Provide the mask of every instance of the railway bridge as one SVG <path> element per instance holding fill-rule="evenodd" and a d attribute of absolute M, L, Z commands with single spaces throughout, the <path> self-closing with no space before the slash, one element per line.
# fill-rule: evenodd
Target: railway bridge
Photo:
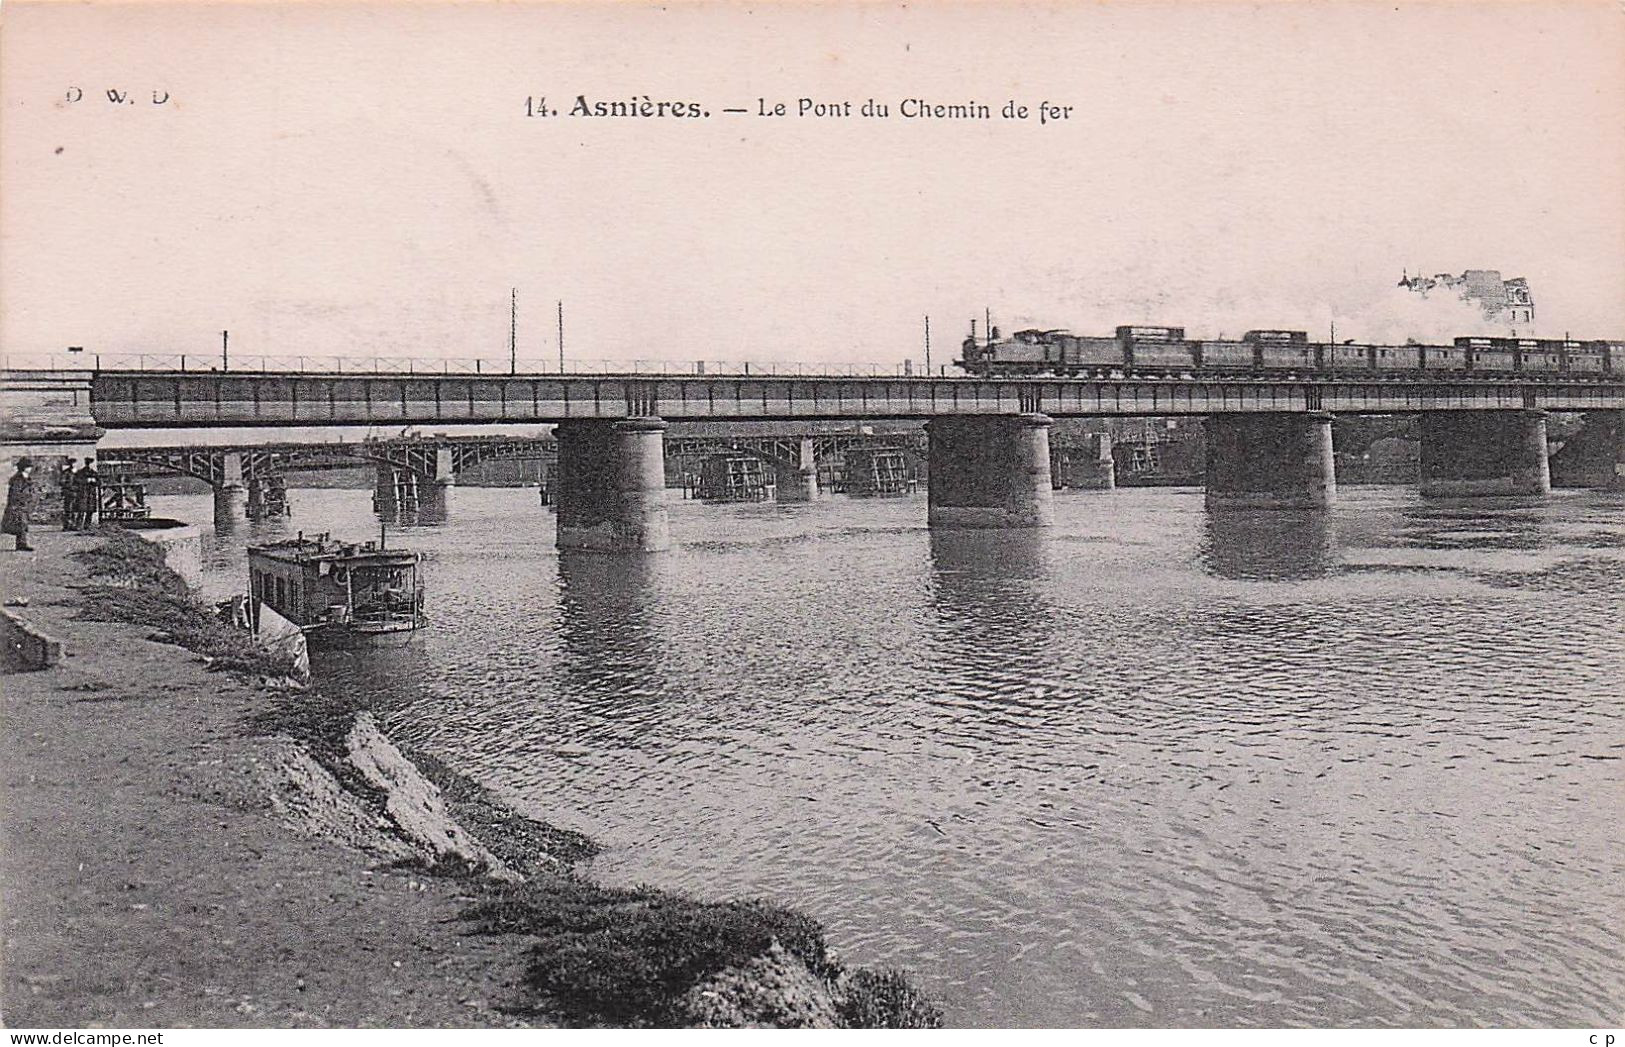
<path fill-rule="evenodd" d="M 561 548 L 612 551 L 654 550 L 669 543 L 662 499 L 667 422 L 676 420 L 925 419 L 930 437 L 929 522 L 935 527 L 1035 527 L 1053 521 L 1047 430 L 1055 416 L 1205 416 L 1208 430 L 1207 500 L 1210 507 L 1313 508 L 1331 504 L 1336 488 L 1330 429 L 1334 414 L 1419 414 L 1424 494 L 1435 496 L 1544 495 L 1550 488 L 1545 432 L 1545 411 L 1591 412 L 1625 433 L 1613 420 L 1625 407 L 1625 382 L 1616 377 L 1477 376 L 1393 372 L 1378 376 L 1255 376 L 1243 374 L 998 379 L 874 374 L 728 373 L 459 373 L 448 360 L 437 373 L 386 373 L 361 361 L 327 371 L 284 370 L 68 369 L 7 363 L 3 372 L 5 402 L 12 422 L 65 429 L 83 444 L 100 429 L 535 422 L 556 424 L 560 476 L 555 487 Z M 1615 439 L 1609 477 L 1625 477 L 1625 448 Z"/>
<path fill-rule="evenodd" d="M 208 445 L 157 445 L 98 448 L 98 464 L 127 476 L 178 475 L 200 480 L 213 489 L 216 519 L 234 518 L 241 513 L 245 490 L 259 482 L 294 472 L 349 468 L 370 464 L 376 467 L 375 500 L 382 511 L 394 511 L 407 501 L 435 512 L 444 510 L 448 492 L 467 469 L 494 461 L 537 461 L 556 466 L 560 441 L 551 436 L 463 435 L 427 434 L 394 438 L 320 442 L 281 442 Z M 741 451 L 762 459 L 776 471 L 780 501 L 809 501 L 819 496 L 819 478 L 839 465 L 846 451 L 857 448 L 907 449 L 924 454 L 906 435 L 875 434 L 858 431 L 797 431 L 811 428 L 803 424 L 788 432 L 668 435 L 663 445 L 666 459 L 689 463 L 721 452 Z"/>
<path fill-rule="evenodd" d="M 446 492 L 465 469 L 488 462 L 547 458 L 556 453 L 556 441 L 536 437 L 435 436 L 319 443 L 297 442 L 202 446 L 190 445 L 102 448 L 97 451 L 98 463 L 131 475 L 171 474 L 202 480 L 213 489 L 216 519 L 233 518 L 240 514 L 246 488 L 289 472 L 347 468 L 370 463 L 377 468 L 376 494 L 381 509 L 388 509 L 399 500 L 399 491 L 410 488 L 413 502 L 444 503 Z"/>

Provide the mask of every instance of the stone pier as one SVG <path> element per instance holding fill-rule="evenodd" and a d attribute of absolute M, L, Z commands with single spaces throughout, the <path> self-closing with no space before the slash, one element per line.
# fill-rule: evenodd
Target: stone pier
<path fill-rule="evenodd" d="M 1209 508 L 1266 509 L 1317 509 L 1331 506 L 1337 499 L 1330 414 L 1323 412 L 1273 413 L 1213 415 L 1206 420 L 1206 503 Z"/>
<path fill-rule="evenodd" d="M 1559 451 L 1548 458 L 1553 487 L 1585 487 L 1625 490 L 1625 410 L 1599 410 L 1584 413 L 1582 428 L 1568 439 Z"/>
<path fill-rule="evenodd" d="M 804 437 L 799 441 L 798 462 L 794 467 L 784 463 L 775 463 L 776 497 L 779 502 L 806 502 L 816 500 L 820 495 L 817 470 L 812 437 Z"/>
<path fill-rule="evenodd" d="M 455 485 L 451 448 L 435 449 L 432 474 L 389 464 L 379 463 L 375 474 L 374 507 L 377 512 L 393 515 L 405 512 L 440 520 L 445 519 L 450 506 L 451 493 Z"/>
<path fill-rule="evenodd" d="M 928 421 L 929 455 L 928 523 L 933 528 L 1027 528 L 1051 526 L 1054 520 L 1049 441 L 1050 417 L 1041 414 L 946 417 Z"/>
<path fill-rule="evenodd" d="M 1114 490 L 1116 486 L 1112 436 L 1108 433 L 1095 433 L 1088 436 L 1082 445 L 1059 451 L 1055 455 L 1053 481 L 1057 489 Z"/>
<path fill-rule="evenodd" d="M 1457 411 L 1424 412 L 1420 418 L 1421 450 L 1421 494 L 1427 497 L 1542 496 L 1550 493 L 1551 482 L 1547 451 L 1546 412 L 1535 410 Z"/>
<path fill-rule="evenodd" d="M 245 516 L 246 487 L 243 472 L 243 459 L 241 453 L 229 452 L 222 455 L 222 469 L 221 482 L 213 488 L 213 515 L 216 523 L 228 525 Z"/>
<path fill-rule="evenodd" d="M 623 421 L 569 421 L 557 425 L 558 468 L 550 493 L 557 510 L 557 545 L 560 550 L 617 553 L 656 552 L 670 547 L 668 514 L 664 502 L 664 422 L 657 418 L 636 418 Z"/>

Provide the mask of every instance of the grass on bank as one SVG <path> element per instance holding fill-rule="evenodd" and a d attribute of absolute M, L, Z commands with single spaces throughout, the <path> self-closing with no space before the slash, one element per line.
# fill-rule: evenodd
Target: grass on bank
<path fill-rule="evenodd" d="M 148 638 L 180 646 L 209 659 L 209 669 L 276 678 L 288 677 L 295 669 L 292 656 L 270 651 L 253 636 L 226 623 L 191 591 L 182 578 L 165 563 L 163 548 L 110 525 L 99 530 L 102 545 L 72 554 L 87 566 L 96 583 L 83 588 L 80 617 L 89 620 L 136 624 L 159 630 Z"/>
<path fill-rule="evenodd" d="M 573 874 L 539 878 L 499 892 L 465 912 L 484 933 L 524 933 L 538 939 L 531 950 L 525 981 L 549 1010 L 576 1024 L 669 1028 L 696 1024 L 685 994 L 697 984 L 725 970 L 742 967 L 768 953 L 775 942 L 830 988 L 842 1026 L 868 1028 L 934 1028 L 941 1025 L 941 1012 L 899 972 L 845 971 L 829 954 L 821 926 L 808 916 L 761 901 L 704 902 L 655 888 L 608 888 Z"/>

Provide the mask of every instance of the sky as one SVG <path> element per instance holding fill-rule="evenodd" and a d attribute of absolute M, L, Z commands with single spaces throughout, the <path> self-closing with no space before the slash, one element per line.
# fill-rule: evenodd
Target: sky
<path fill-rule="evenodd" d="M 1178 324 L 1210 337 L 1275 326 L 1377 341 L 1474 333 L 1472 311 L 1398 290 L 1401 272 L 1494 269 L 1532 282 L 1540 335 L 1625 338 L 1625 7 L 1617 3 L 1274 3 L 680 4 L 63 4 L 12 2 L 0 9 L 0 351 L 212 354 L 229 328 L 233 355 L 507 358 L 512 289 L 521 358 L 557 359 L 555 302 L 563 301 L 570 360 L 896 361 L 921 358 L 923 317 L 930 315 L 938 363 L 986 311 L 1005 330 L 1037 325 L 1099 334 L 1120 323 Z M 575 98 L 692 102 L 707 118 L 569 117 Z M 992 120 L 904 119 L 901 100 L 988 104 Z M 796 117 L 798 99 L 853 103 L 849 118 Z M 1072 107 L 1066 119 L 1038 123 L 1040 102 Z M 860 116 L 869 98 L 890 107 L 887 119 Z M 1029 107 L 1027 120 L 999 116 L 1006 101 Z M 536 96 L 561 115 L 526 116 Z M 783 101 L 789 116 L 755 115 Z"/>

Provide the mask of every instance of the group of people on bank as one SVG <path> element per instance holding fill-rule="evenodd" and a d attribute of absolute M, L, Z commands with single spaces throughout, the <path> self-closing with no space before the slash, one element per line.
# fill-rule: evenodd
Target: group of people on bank
<path fill-rule="evenodd" d="M 74 471 L 71 459 L 63 461 L 58 477 L 58 482 L 62 498 L 62 525 L 64 531 L 84 531 L 94 526 L 100 509 L 100 478 L 93 458 L 86 457 L 82 467 Z M 0 522 L 0 533 L 14 535 L 17 551 L 31 551 L 33 547 L 28 543 L 28 531 L 39 498 L 33 476 L 34 464 L 32 459 L 24 457 L 17 460 L 14 474 L 9 480 L 5 510 Z"/>

